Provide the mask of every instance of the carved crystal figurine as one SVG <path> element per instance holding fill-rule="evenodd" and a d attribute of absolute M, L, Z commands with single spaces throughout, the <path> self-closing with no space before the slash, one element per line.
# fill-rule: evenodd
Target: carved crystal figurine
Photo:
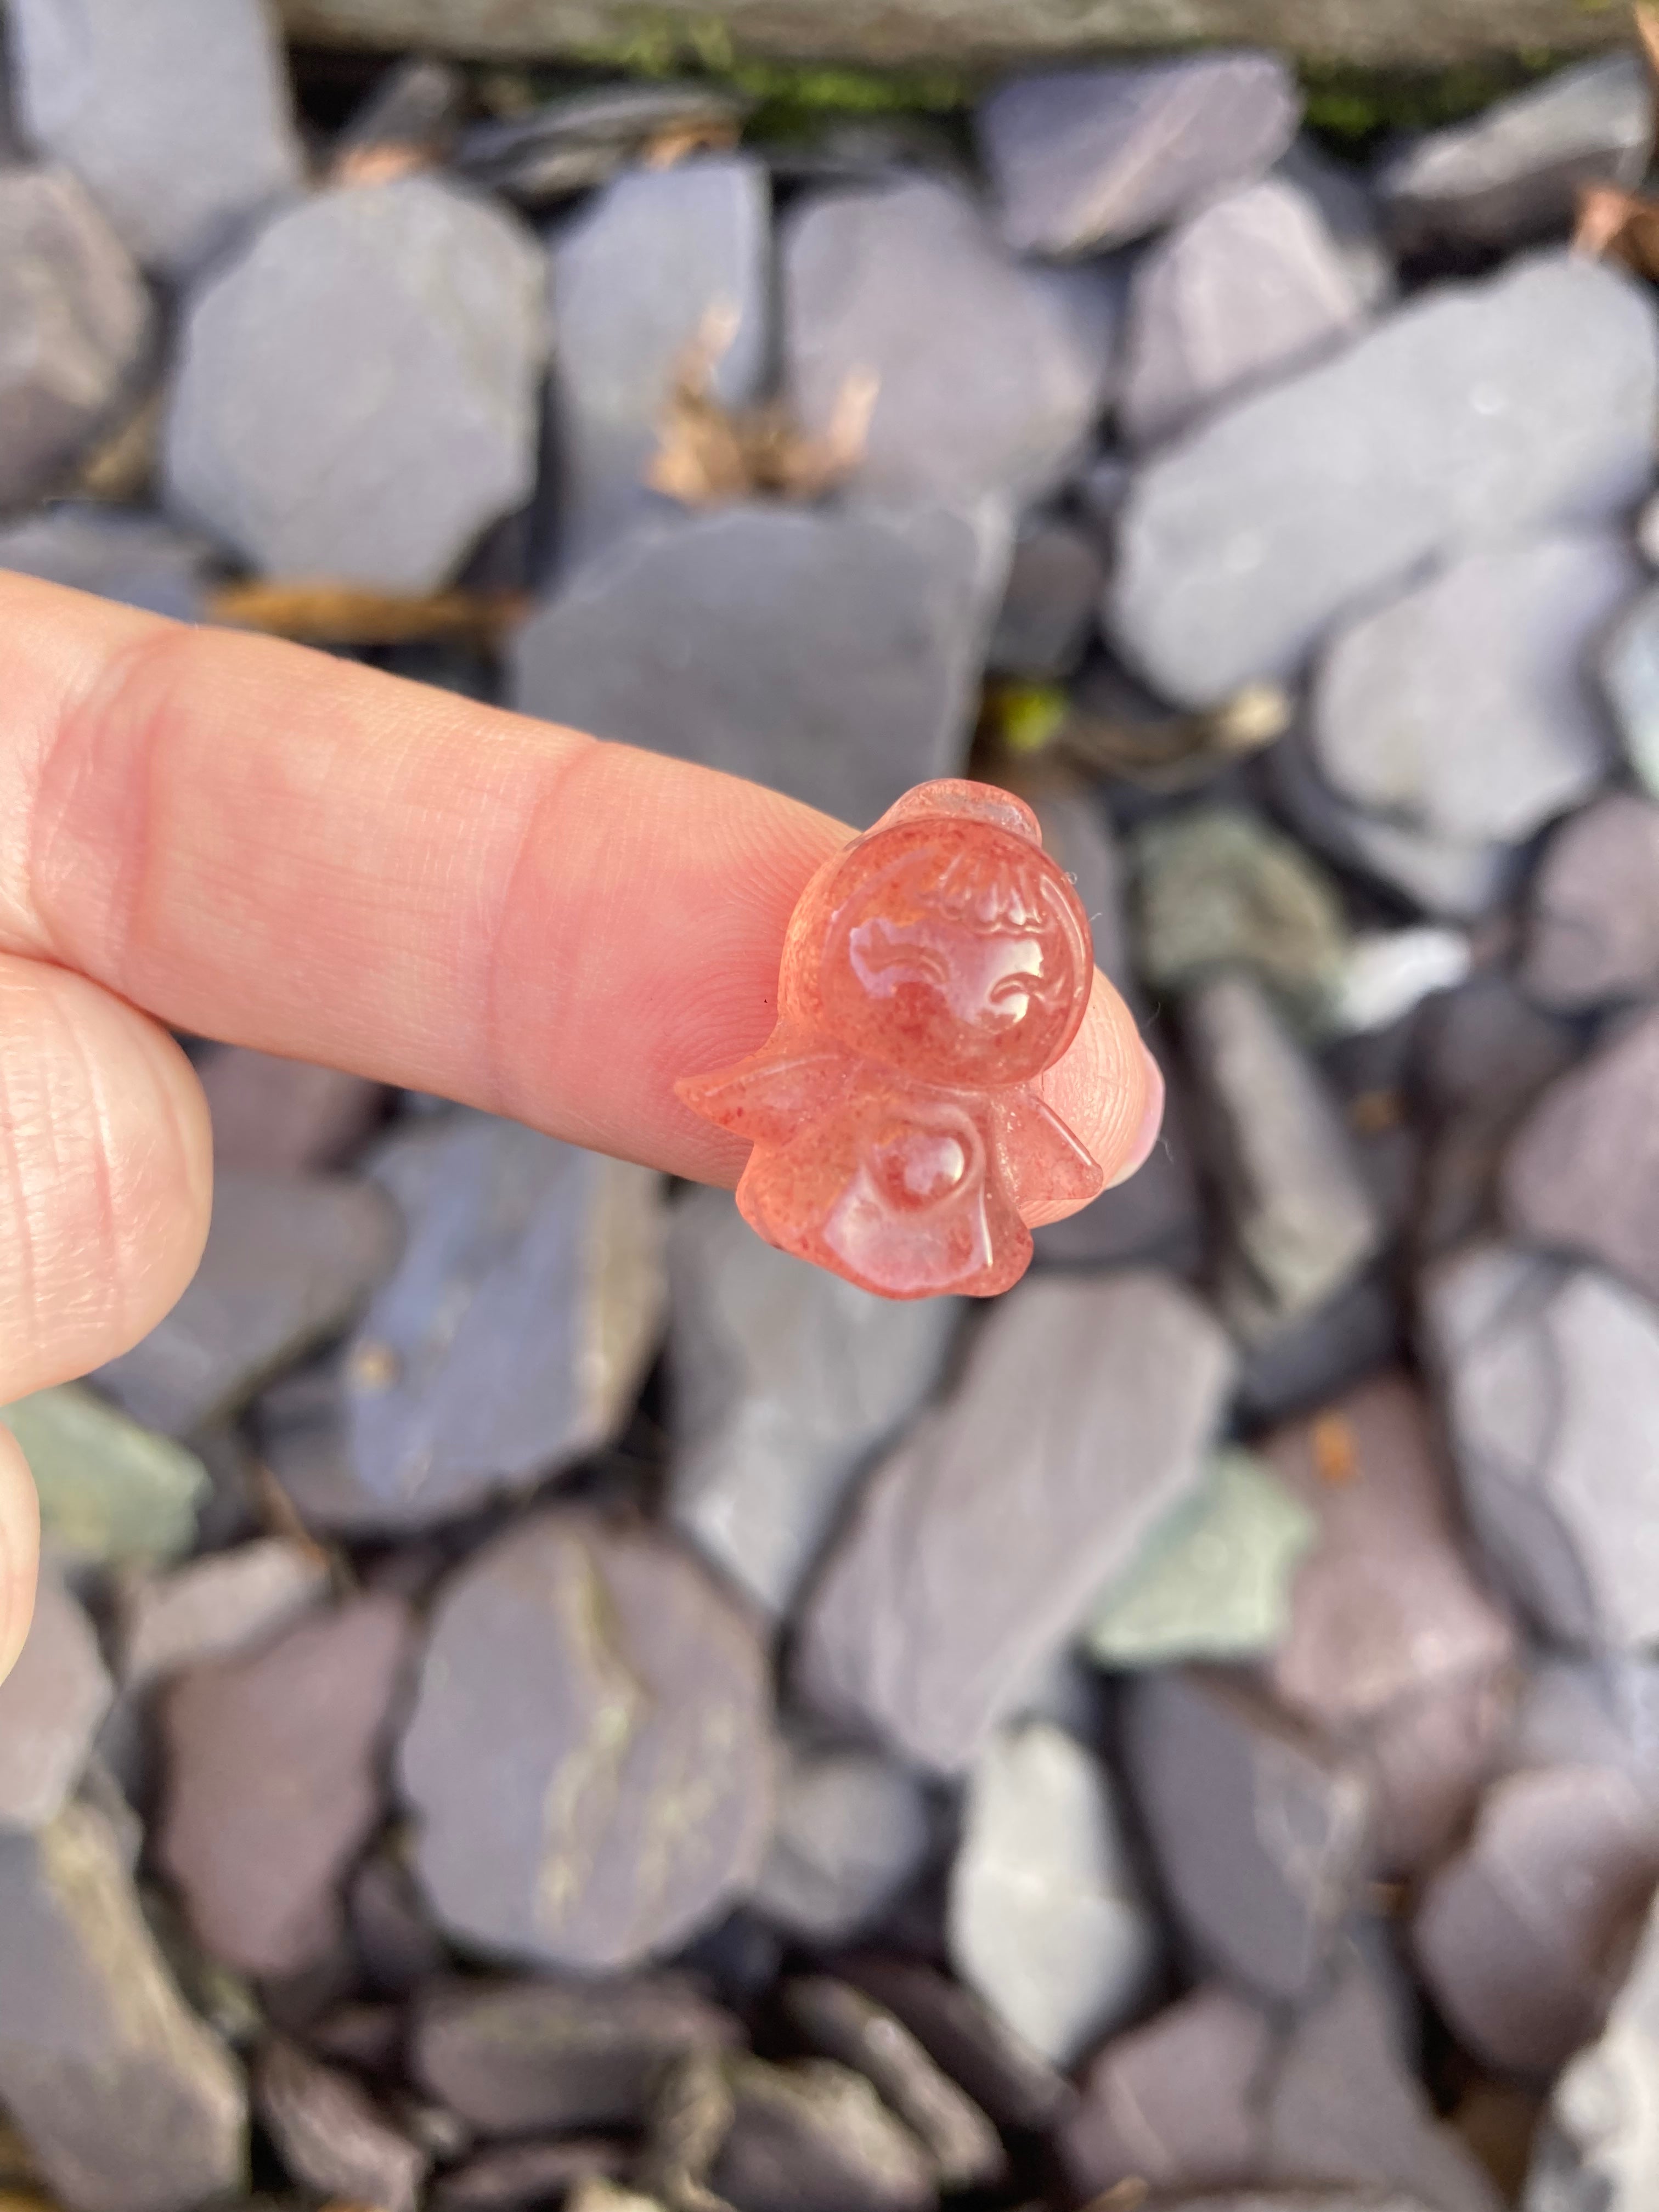
<path fill-rule="evenodd" d="M 1087 1200 L 1103 1187 L 1103 1170 L 1030 1086 L 1073 1042 L 1084 1017 L 1094 972 L 1088 921 L 1068 880 L 1043 852 L 1036 817 L 1012 795 L 963 780 L 919 785 L 815 874 L 793 911 L 781 962 L 778 1022 L 766 1046 L 732 1069 L 681 1079 L 676 1091 L 702 1116 L 753 1143 L 737 1197 L 744 1218 L 768 1241 L 889 1297 L 1000 1293 L 1024 1274 L 1033 1249 L 1024 1216 L 1053 1202 Z"/>

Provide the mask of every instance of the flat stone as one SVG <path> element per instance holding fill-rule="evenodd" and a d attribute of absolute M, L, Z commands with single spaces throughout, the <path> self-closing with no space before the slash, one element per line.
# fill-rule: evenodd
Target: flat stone
<path fill-rule="evenodd" d="M 580 88 L 543 102 L 527 112 L 473 125 L 465 131 L 453 154 L 459 173 L 534 212 L 601 184 L 648 157 L 653 145 L 689 133 L 735 131 L 745 117 L 748 103 L 723 87 L 707 83 L 625 80 Z"/>
<path fill-rule="evenodd" d="M 92 1622 L 49 1565 L 40 1572 L 33 1619 L 22 1650 L 11 1672 L 0 1681 L 0 1835 L 9 1829 L 39 1831 L 56 1818 L 76 1784 L 112 1695 Z"/>
<path fill-rule="evenodd" d="M 1659 1640 L 1659 1530 L 1654 1524 L 1656 1406 L 1659 1406 L 1659 1317 L 1649 1303 L 1597 1271 L 1566 1267 L 1510 1247 L 1485 1244 L 1445 1261 L 1429 1275 L 1423 1297 L 1425 1331 L 1443 1383 L 1465 1511 L 1492 1564 L 1513 1596 L 1553 1638 L 1575 1647 L 1638 1649 Z"/>
<path fill-rule="evenodd" d="M 1499 2212 L 1499 2192 L 1455 2131 L 1437 2121 L 1426 2093 L 1402 2056 L 1387 2002 L 1355 1952 L 1340 1956 L 1332 1989 L 1297 2021 L 1278 2060 L 1267 2106 L 1267 2143 L 1262 2165 L 1264 2177 L 1290 2184 L 1316 2175 L 1324 2181 L 1366 2187 L 1400 2187 L 1435 2212 Z"/>
<path fill-rule="evenodd" d="M 493 2146 L 468 2157 L 438 2177 L 427 2198 L 433 2212 L 513 2212 L 545 2202 L 566 2200 L 579 2185 L 591 2178 L 616 2179 L 628 2168 L 630 2154 L 626 2146 L 604 2138 L 574 2137 Z"/>
<path fill-rule="evenodd" d="M 0 568 L 89 592 L 112 601 L 185 621 L 203 620 L 216 556 L 205 540 L 148 511 L 70 501 L 0 527 Z"/>
<path fill-rule="evenodd" d="M 818 1945 L 844 1941 L 876 1918 L 921 1870 L 933 1847 L 934 1824 L 924 1787 L 911 1771 L 873 1751 L 855 1747 L 813 1748 L 788 1746 L 780 1770 L 774 1832 L 750 1900 L 752 1909 L 788 1932 Z"/>
<path fill-rule="evenodd" d="M 1084 1632 L 1086 1648 L 1098 1664 L 1113 1668 L 1140 1668 L 1195 1659 L 1237 1659 L 1271 1651 L 1289 1628 L 1291 1586 L 1299 1562 L 1316 1538 L 1317 1522 L 1255 1454 L 1227 1446 L 1213 1455 L 1204 1488 L 1176 1509 L 1152 1534 L 1137 1560 L 1102 1594 Z"/>
<path fill-rule="evenodd" d="M 1600 2037 L 1571 2060 L 1553 2089 L 1546 2118 L 1538 2132 L 1522 2203 L 1523 2212 L 1639 2212 L 1659 2189 L 1659 2114 L 1656 2114 L 1649 2087 L 1659 2066 L 1659 1916 L 1650 1908 L 1638 1948 Z"/>
<path fill-rule="evenodd" d="M 382 1813 L 378 1760 L 387 1719 L 399 1694 L 410 1648 L 408 1610 L 392 1597 L 371 1593 L 296 1626 L 252 1654 L 194 1665 L 174 1678 L 161 1702 L 167 1783 L 157 1834 L 158 1858 L 179 1890 L 197 1936 L 215 1959 L 247 1973 L 278 1978 L 298 1974 L 327 1955 L 344 1928 L 339 1882 Z"/>
<path fill-rule="evenodd" d="M 957 2082 L 1000 2126 L 1030 2131 L 1046 2131 L 1071 2108 L 1073 2094 L 1066 2079 L 985 2006 L 975 1993 L 921 1961 L 890 1953 L 862 1953 L 837 1963 L 841 1974 L 898 2017 L 951 2079 Z"/>
<path fill-rule="evenodd" d="M 922 2145 L 884 2104 L 866 2079 L 830 2060 L 806 2060 L 782 2066 L 748 2058 L 736 2062 L 730 2075 L 735 2106 L 733 2124 L 713 2171 L 714 2192 L 743 2212 L 923 2212 L 937 2202 L 932 2161 Z"/>
<path fill-rule="evenodd" d="M 369 1187 L 402 1224 L 402 1254 L 372 1300 L 335 1376 L 301 1378 L 265 1401 L 265 1442 L 272 1470 L 308 1520 L 341 1529 L 416 1530 L 477 1506 L 506 1487 L 524 1488 L 606 1443 L 624 1422 L 655 1346 L 663 1298 L 661 1183 L 657 1176 L 481 1113 L 460 1111 L 393 1134 L 369 1163 Z"/>
<path fill-rule="evenodd" d="M 387 64 L 333 139 L 331 173 L 360 184 L 403 161 L 415 167 L 444 162 L 453 154 L 459 125 L 467 107 L 469 89 L 465 75 L 452 64 L 428 54 Z"/>
<path fill-rule="evenodd" d="M 368 1136 L 383 1110 L 387 1094 L 384 1086 L 356 1075 L 239 1047 L 221 1045 L 211 1050 L 197 1071 L 210 1107 L 216 1169 L 234 1168 L 275 1173 L 327 1170 L 343 1165 Z"/>
<path fill-rule="evenodd" d="M 388 1997 L 403 1997 L 443 1972 L 447 1964 L 447 1950 L 430 1922 L 413 1878 L 399 1850 L 385 1846 L 362 1863 L 350 1881 L 347 1903 L 351 1939 L 367 1987 Z"/>
<path fill-rule="evenodd" d="M 344 1179 L 226 1171 L 215 1176 L 211 1219 L 203 1258 L 191 1285 L 164 1320 L 133 1349 L 96 1371 L 96 1381 L 135 1420 L 173 1436 L 185 1436 L 244 1406 L 265 1380 L 352 1320 L 392 1261 L 398 1242 L 396 1213 L 379 1191 Z"/>
<path fill-rule="evenodd" d="M 1127 1747 L 1134 1794 L 1172 1909 L 1201 1954 L 1268 1999 L 1297 2001 L 1312 1987 L 1364 1871 L 1370 1793 L 1364 1770 L 1246 1686 L 1198 1669 L 1157 1671 L 1137 1678 L 1128 1692 Z"/>
<path fill-rule="evenodd" d="M 55 488 L 120 404 L 144 362 L 152 334 L 152 312 L 148 294 L 125 250 L 81 183 L 65 170 L 10 167 L 0 178 L 0 312 L 7 337 L 0 358 L 0 507 L 22 506 Z"/>
<path fill-rule="evenodd" d="M 1452 921 L 1472 922 L 1483 919 L 1514 890 L 1522 870 L 1514 848 L 1444 838 L 1344 802 L 1319 773 L 1304 722 L 1295 725 L 1270 748 L 1266 758 L 1266 776 L 1279 808 L 1311 848 L 1352 872 L 1381 884 L 1415 908 Z"/>
<path fill-rule="evenodd" d="M 289 1538 L 273 1536 L 204 1556 L 162 1576 L 129 1577 L 118 1595 L 116 1646 L 122 1690 L 131 1693 L 196 1662 L 232 1656 L 273 1638 L 325 1601 L 330 1586 L 329 1560 L 320 1549 Z"/>
<path fill-rule="evenodd" d="M 11 1431 L 23 1450 L 40 1498 L 42 1539 L 66 1565 L 103 1567 L 165 1562 L 190 1551 L 195 1540 L 198 1510 L 210 1485 L 207 1471 L 198 1457 L 167 1438 L 152 1434 L 82 1385 L 70 1383 L 39 1392 L 0 1409 L 0 1422 Z"/>
<path fill-rule="evenodd" d="M 969 1776 L 963 1838 L 951 1875 L 947 1940 L 957 1972 L 1032 2046 L 1060 2065 L 1069 2065 L 1103 2035 L 1122 2023 L 1145 1999 L 1158 1965 L 1158 1934 L 1135 1875 L 1105 1770 L 1072 1737 L 1048 1722 L 1028 1721 L 992 1736 Z"/>
<path fill-rule="evenodd" d="M 1501 1751 L 1508 1770 L 1589 1764 L 1620 1771 L 1644 1795 L 1659 1797 L 1659 1664 L 1649 1655 L 1598 1654 L 1593 1657 L 1535 1652 Z"/>
<path fill-rule="evenodd" d="M 156 0 L 138 15 L 119 0 L 21 0 L 9 18 L 12 83 L 20 123 L 30 141 L 76 170 L 141 263 L 171 278 L 185 276 L 253 216 L 303 186 L 304 172 L 275 24 L 262 0 L 224 0 L 205 18 L 192 0 Z"/>
<path fill-rule="evenodd" d="M 252 2081 L 258 2116 L 292 2180 L 331 2199 L 377 2208 L 377 2212 L 416 2212 L 430 2161 L 426 2151 L 388 2123 L 351 2075 L 320 2064 L 292 2043 L 275 2038 L 259 2052 Z"/>
<path fill-rule="evenodd" d="M 758 781 L 859 826 L 867 826 L 914 782 L 957 772 L 964 760 L 984 636 L 991 618 L 986 547 L 973 525 L 942 512 L 885 514 L 790 509 L 775 503 L 734 507 L 631 538 L 581 572 L 517 633 L 510 654 L 513 701 L 522 711 Z"/>
<path fill-rule="evenodd" d="M 585 558 L 665 504 L 644 484 L 678 376 L 693 349 L 722 340 L 710 373 L 708 396 L 727 409 L 745 406 L 756 399 L 770 354 L 770 192 L 765 167 L 752 157 L 730 155 L 627 171 L 610 184 L 551 241 L 550 264 L 558 334 L 550 390 L 550 424 L 558 465 L 558 528 L 566 560 Z"/>
<path fill-rule="evenodd" d="M 686 2053 L 725 2051 L 742 2039 L 737 2021 L 708 2001 L 686 1977 L 662 1974 L 592 1983 L 550 1979 L 454 1982 L 423 1991 L 413 2009 L 410 2045 L 411 2071 L 424 2089 L 487 2136 L 517 2136 L 568 2130 L 638 2127 L 647 2115 L 656 2081 L 665 2066 Z"/>
<path fill-rule="evenodd" d="M 440 1921 L 454 1934 L 487 1949 L 582 1972 L 616 1971 L 677 1947 L 752 1883 L 764 1855 L 771 1816 L 773 1756 L 765 1656 L 756 1630 L 668 1540 L 646 1531 L 612 1533 L 585 1510 L 552 1510 L 517 1524 L 471 1559 L 443 1589 L 433 1620 L 416 1703 L 399 1754 L 402 1789 L 418 1820 L 416 1867 Z"/>
<path fill-rule="evenodd" d="M 937 179 L 913 176 L 877 189 L 823 195 L 793 212 L 781 228 L 785 389 L 801 426 L 813 434 L 827 431 L 852 378 L 875 380 L 874 405 L 854 485 L 862 495 L 898 501 L 965 504 L 988 495 L 1023 506 L 1060 486 L 1106 403 L 1114 364 L 1120 288 L 1110 271 L 1034 268 L 1015 259 L 965 191 Z"/>
<path fill-rule="evenodd" d="M 1133 838 L 1138 958 L 1147 984 L 1155 991 L 1179 993 L 1224 969 L 1245 968 L 1270 987 L 1291 1012 L 1309 1024 L 1323 1018 L 1344 971 L 1350 941 L 1339 894 L 1330 878 L 1300 843 L 1276 830 L 1262 817 L 1237 806 L 1199 805 L 1152 818 L 1139 827 Z"/>
<path fill-rule="evenodd" d="M 1495 1674 L 1514 1661 L 1516 1640 L 1509 1620 L 1474 1580 L 1458 1548 L 1450 1499 L 1431 1432 L 1427 1407 L 1410 1377 L 1395 1370 L 1365 1382 L 1312 1418 L 1273 1432 L 1260 1447 L 1278 1477 L 1312 1518 L 1318 1534 L 1296 1572 L 1288 1631 L 1267 1665 L 1267 1677 L 1280 1700 L 1317 1726 L 1340 1736 L 1362 1730 L 1401 1703 L 1465 1675 Z"/>
<path fill-rule="evenodd" d="M 1080 2195 L 1091 2198 L 1136 2179 L 1159 2187 L 1190 2188 L 1233 2182 L 1258 2169 L 1266 2144 L 1261 2094 L 1275 2039 L 1267 2014 L 1220 1984 L 1206 1984 L 1139 2027 L 1112 2039 L 1089 2063 L 1079 2078 L 1079 2103 L 1058 2134 L 1057 2148 L 1066 2175 Z"/>
<path fill-rule="evenodd" d="M 232 548 L 258 571 L 282 578 L 323 578 L 389 591 L 430 592 L 449 580 L 486 526 L 524 504 L 536 484 L 538 386 L 547 350 L 544 263 L 532 237 L 509 212 L 432 176 L 321 192 L 271 220 L 238 258 L 218 268 L 189 300 L 164 437 L 163 471 L 168 506 Z"/>
<path fill-rule="evenodd" d="M 1383 234 L 1381 208 L 1370 179 L 1348 161 L 1332 157 L 1319 141 L 1304 131 L 1295 139 L 1272 173 L 1311 199 L 1346 271 L 1350 284 L 1363 309 L 1371 313 L 1391 302 L 1398 289 L 1393 256 Z"/>
<path fill-rule="evenodd" d="M 1068 523 L 1050 518 L 1037 518 L 1023 524 L 1016 538 L 1005 597 L 988 646 L 987 665 L 992 672 L 1035 681 L 1058 681 L 1073 674 L 1080 664 L 1095 626 L 1097 605 L 1106 577 L 1103 560 L 1093 538 Z"/>
<path fill-rule="evenodd" d="M 1315 1407 L 1398 1358 L 1405 1343 L 1407 1322 L 1397 1284 L 1385 1261 L 1354 1278 L 1324 1304 L 1249 1349 L 1240 1370 L 1237 1400 L 1241 1413 L 1252 1424 L 1274 1424 Z"/>
<path fill-rule="evenodd" d="M 946 1297 L 895 1304 L 764 1243 L 744 1223 L 728 1194 L 703 1188 L 674 1206 L 669 1235 L 670 1516 L 716 1566 L 770 1614 L 787 1611 L 830 1536 L 856 1478 L 936 1388 L 957 1327 L 962 1302 Z"/>
<path fill-rule="evenodd" d="M 1335 1102 L 1256 982 L 1243 972 L 1214 975 L 1189 994 L 1181 1007 L 1181 1030 L 1205 1106 L 1225 1216 L 1228 1242 L 1222 1272 L 1222 1301 L 1230 1322 L 1246 1341 L 1267 1341 L 1278 1328 L 1319 1308 L 1355 1275 L 1382 1241 L 1383 1225 Z"/>
<path fill-rule="evenodd" d="M 1659 806 L 1629 792 L 1608 792 L 1566 821 L 1553 836 L 1532 879 L 1526 956 L 1521 979 L 1528 995 L 1544 1006 L 1569 1012 L 1659 994 Z"/>
<path fill-rule="evenodd" d="M 68 2212 L 171 2212 L 246 2187 L 246 2100 L 240 2070 L 218 2039 L 187 2008 L 155 1947 L 109 1824 L 88 1806 L 72 1804 L 39 1836 L 0 1835 L 0 1923 L 6 1930 L 6 1972 L 0 1978 L 0 2099 L 23 2133 L 54 2195 Z"/>
<path fill-rule="evenodd" d="M 1375 1871 L 1384 1881 L 1419 1880 L 1441 1864 L 1467 1832 L 1471 1809 L 1500 1763 L 1515 1699 L 1516 1679 L 1510 1673 L 1480 1670 L 1435 1680 L 1426 1691 L 1395 1704 L 1367 1731 L 1364 1751 L 1373 1799 L 1372 1861 Z"/>
<path fill-rule="evenodd" d="M 1620 1029 L 1600 1051 L 1548 1088 L 1523 1122 L 1504 1167 L 1502 1194 L 1504 1216 L 1518 1234 L 1534 1243 L 1599 1261 L 1651 1297 L 1659 1297 L 1659 1130 L 1647 1109 L 1659 1074 L 1659 1012 L 1648 1012 Z"/>
<path fill-rule="evenodd" d="M 1624 514 L 1647 487 L 1656 371 L 1655 308 L 1623 276 L 1583 258 L 1547 254 L 1480 284 L 1443 288 L 1408 304 L 1339 356 L 1226 409 L 1140 469 L 1120 520 L 1116 571 L 1107 597 L 1108 634 L 1124 659 L 1159 693 L 1186 706 L 1215 705 L 1249 682 L 1293 675 L 1333 622 L 1431 561 L 1495 549 L 1550 525 L 1592 524 Z"/>
<path fill-rule="evenodd" d="M 844 1982 L 822 1976 L 790 1981 L 782 1990 L 783 2009 L 792 2027 L 819 2056 L 832 2058 L 862 2074 L 931 2154 L 939 2188 L 947 2191 L 990 2185 L 1004 2179 L 1008 2165 L 998 2133 L 982 2111 L 948 2077 L 894 2014 Z"/>
<path fill-rule="evenodd" d="M 1132 447 L 1148 447 L 1175 436 L 1211 409 L 1335 350 L 1364 327 L 1364 310 L 1343 261 L 1312 200 L 1280 178 L 1269 178 L 1205 203 L 1148 250 L 1136 267 L 1130 290 L 1121 386 L 1115 413 L 1119 429 Z"/>
<path fill-rule="evenodd" d="M 1352 939 L 1328 1011 L 1328 1030 L 1336 1036 L 1363 1035 L 1392 1027 L 1433 994 L 1455 988 L 1469 978 L 1474 960 L 1470 936 L 1455 929 L 1424 925 L 1399 929 L 1362 932 Z"/>
<path fill-rule="evenodd" d="M 1659 797 L 1659 588 L 1650 587 L 1612 629 L 1601 651 L 1596 668 L 1602 689 L 1612 708 L 1628 760 L 1643 786 L 1650 796 Z"/>
<path fill-rule="evenodd" d="M 1324 652 L 1314 686 L 1310 728 L 1317 764 L 1340 798 L 1444 839 L 1468 843 L 1519 842 L 1551 817 L 1585 798 L 1611 775 L 1614 759 L 1613 732 L 1589 680 L 1589 647 L 1639 586 L 1638 565 L 1624 540 L 1600 533 L 1559 534 L 1515 549 L 1474 554 L 1341 629 Z"/>
<path fill-rule="evenodd" d="M 796 1656 L 796 1676 L 809 1702 L 833 1717 L 875 1730 L 919 1764 L 949 1773 L 967 1767 L 1031 1677 L 1063 1644 L 1103 1584 L 1133 1558 L 1163 1515 L 1196 1489 L 1231 1376 L 1231 1355 L 1210 1315 L 1164 1277 L 1131 1271 L 1092 1280 L 1036 1278 L 996 1304 L 975 1339 L 959 1387 L 872 1475 L 804 1612 Z M 1010 1519 L 1009 1496 L 1027 1500 L 1027 1510 Z"/>
<path fill-rule="evenodd" d="M 1018 250 L 1060 256 L 1080 254 L 1143 236 L 1225 188 L 1260 175 L 1284 153 L 1297 126 L 1300 103 L 1285 64 L 1268 53 L 1240 52 L 1188 56 L 1160 63 L 1048 73 L 1016 79 L 995 89 L 976 112 L 978 143 L 999 198 L 1002 232 Z"/>
<path fill-rule="evenodd" d="M 1612 54 L 1558 71 L 1536 86 L 1486 106 L 1470 120 L 1425 133 L 1381 163 L 1374 180 L 1398 249 L 1410 256 L 1437 251 L 1505 252 L 1553 234 L 1565 236 L 1575 217 L 1578 191 L 1589 184 L 1639 186 L 1653 149 L 1654 126 L 1651 82 L 1641 58 L 1634 52 Z"/>
<path fill-rule="evenodd" d="M 1470 1844 L 1435 1876 L 1423 1895 L 1412 1925 L 1415 1961 L 1437 2003 L 1464 2044 L 1484 2062 L 1502 2070 L 1535 2075 L 1552 2073 L 1598 2033 L 1659 1874 L 1659 1831 L 1652 1809 L 1625 1777 L 1603 1768 L 1565 1766 L 1511 1776 L 1489 1790 Z"/>

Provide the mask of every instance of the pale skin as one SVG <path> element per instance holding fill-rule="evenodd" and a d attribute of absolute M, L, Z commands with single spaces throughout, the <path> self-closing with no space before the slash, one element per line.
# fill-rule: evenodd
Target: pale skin
<path fill-rule="evenodd" d="M 3 574 L 0 581 L 0 1403 L 84 1373 L 134 1344 L 175 1301 L 198 1264 L 210 1208 L 212 1150 L 205 1101 L 169 1026 L 438 1093 L 689 1178 L 735 1185 L 746 1150 L 673 1097 L 674 1078 L 737 1062 L 770 1034 L 782 935 L 799 890 L 849 831 L 799 804 L 714 772 L 547 726 L 274 641 L 185 627 Z M 1155 1141 L 1163 1088 L 1121 1000 L 1098 974 L 1081 1034 L 1038 1088 L 1115 1181 L 1138 1168 Z M 29 1474 L 9 1434 L 0 1429 L 0 1676 L 21 1650 L 33 1601 L 39 1522 Z"/>

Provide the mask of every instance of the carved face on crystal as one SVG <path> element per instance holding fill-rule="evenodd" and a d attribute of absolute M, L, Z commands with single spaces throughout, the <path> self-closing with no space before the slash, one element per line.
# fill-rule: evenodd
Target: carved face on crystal
<path fill-rule="evenodd" d="M 981 1089 L 1030 1081 L 1060 1056 L 1081 1023 L 1091 967 L 1085 926 L 1069 884 L 1037 845 L 1023 835 L 984 822 L 934 817 L 877 830 L 852 848 L 830 892 L 830 912 L 817 983 L 824 1025 L 843 1045 L 919 1079 Z"/>

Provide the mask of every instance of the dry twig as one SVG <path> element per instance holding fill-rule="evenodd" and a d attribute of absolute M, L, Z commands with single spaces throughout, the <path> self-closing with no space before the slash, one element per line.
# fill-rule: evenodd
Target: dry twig
<path fill-rule="evenodd" d="M 400 594 L 324 580 L 289 581 L 278 580 L 228 585 L 211 595 L 206 614 L 210 622 L 314 644 L 349 647 L 389 646 L 420 642 L 455 642 L 489 649 L 526 611 L 527 602 L 519 594 L 471 592 L 457 589 L 428 594 Z"/>

